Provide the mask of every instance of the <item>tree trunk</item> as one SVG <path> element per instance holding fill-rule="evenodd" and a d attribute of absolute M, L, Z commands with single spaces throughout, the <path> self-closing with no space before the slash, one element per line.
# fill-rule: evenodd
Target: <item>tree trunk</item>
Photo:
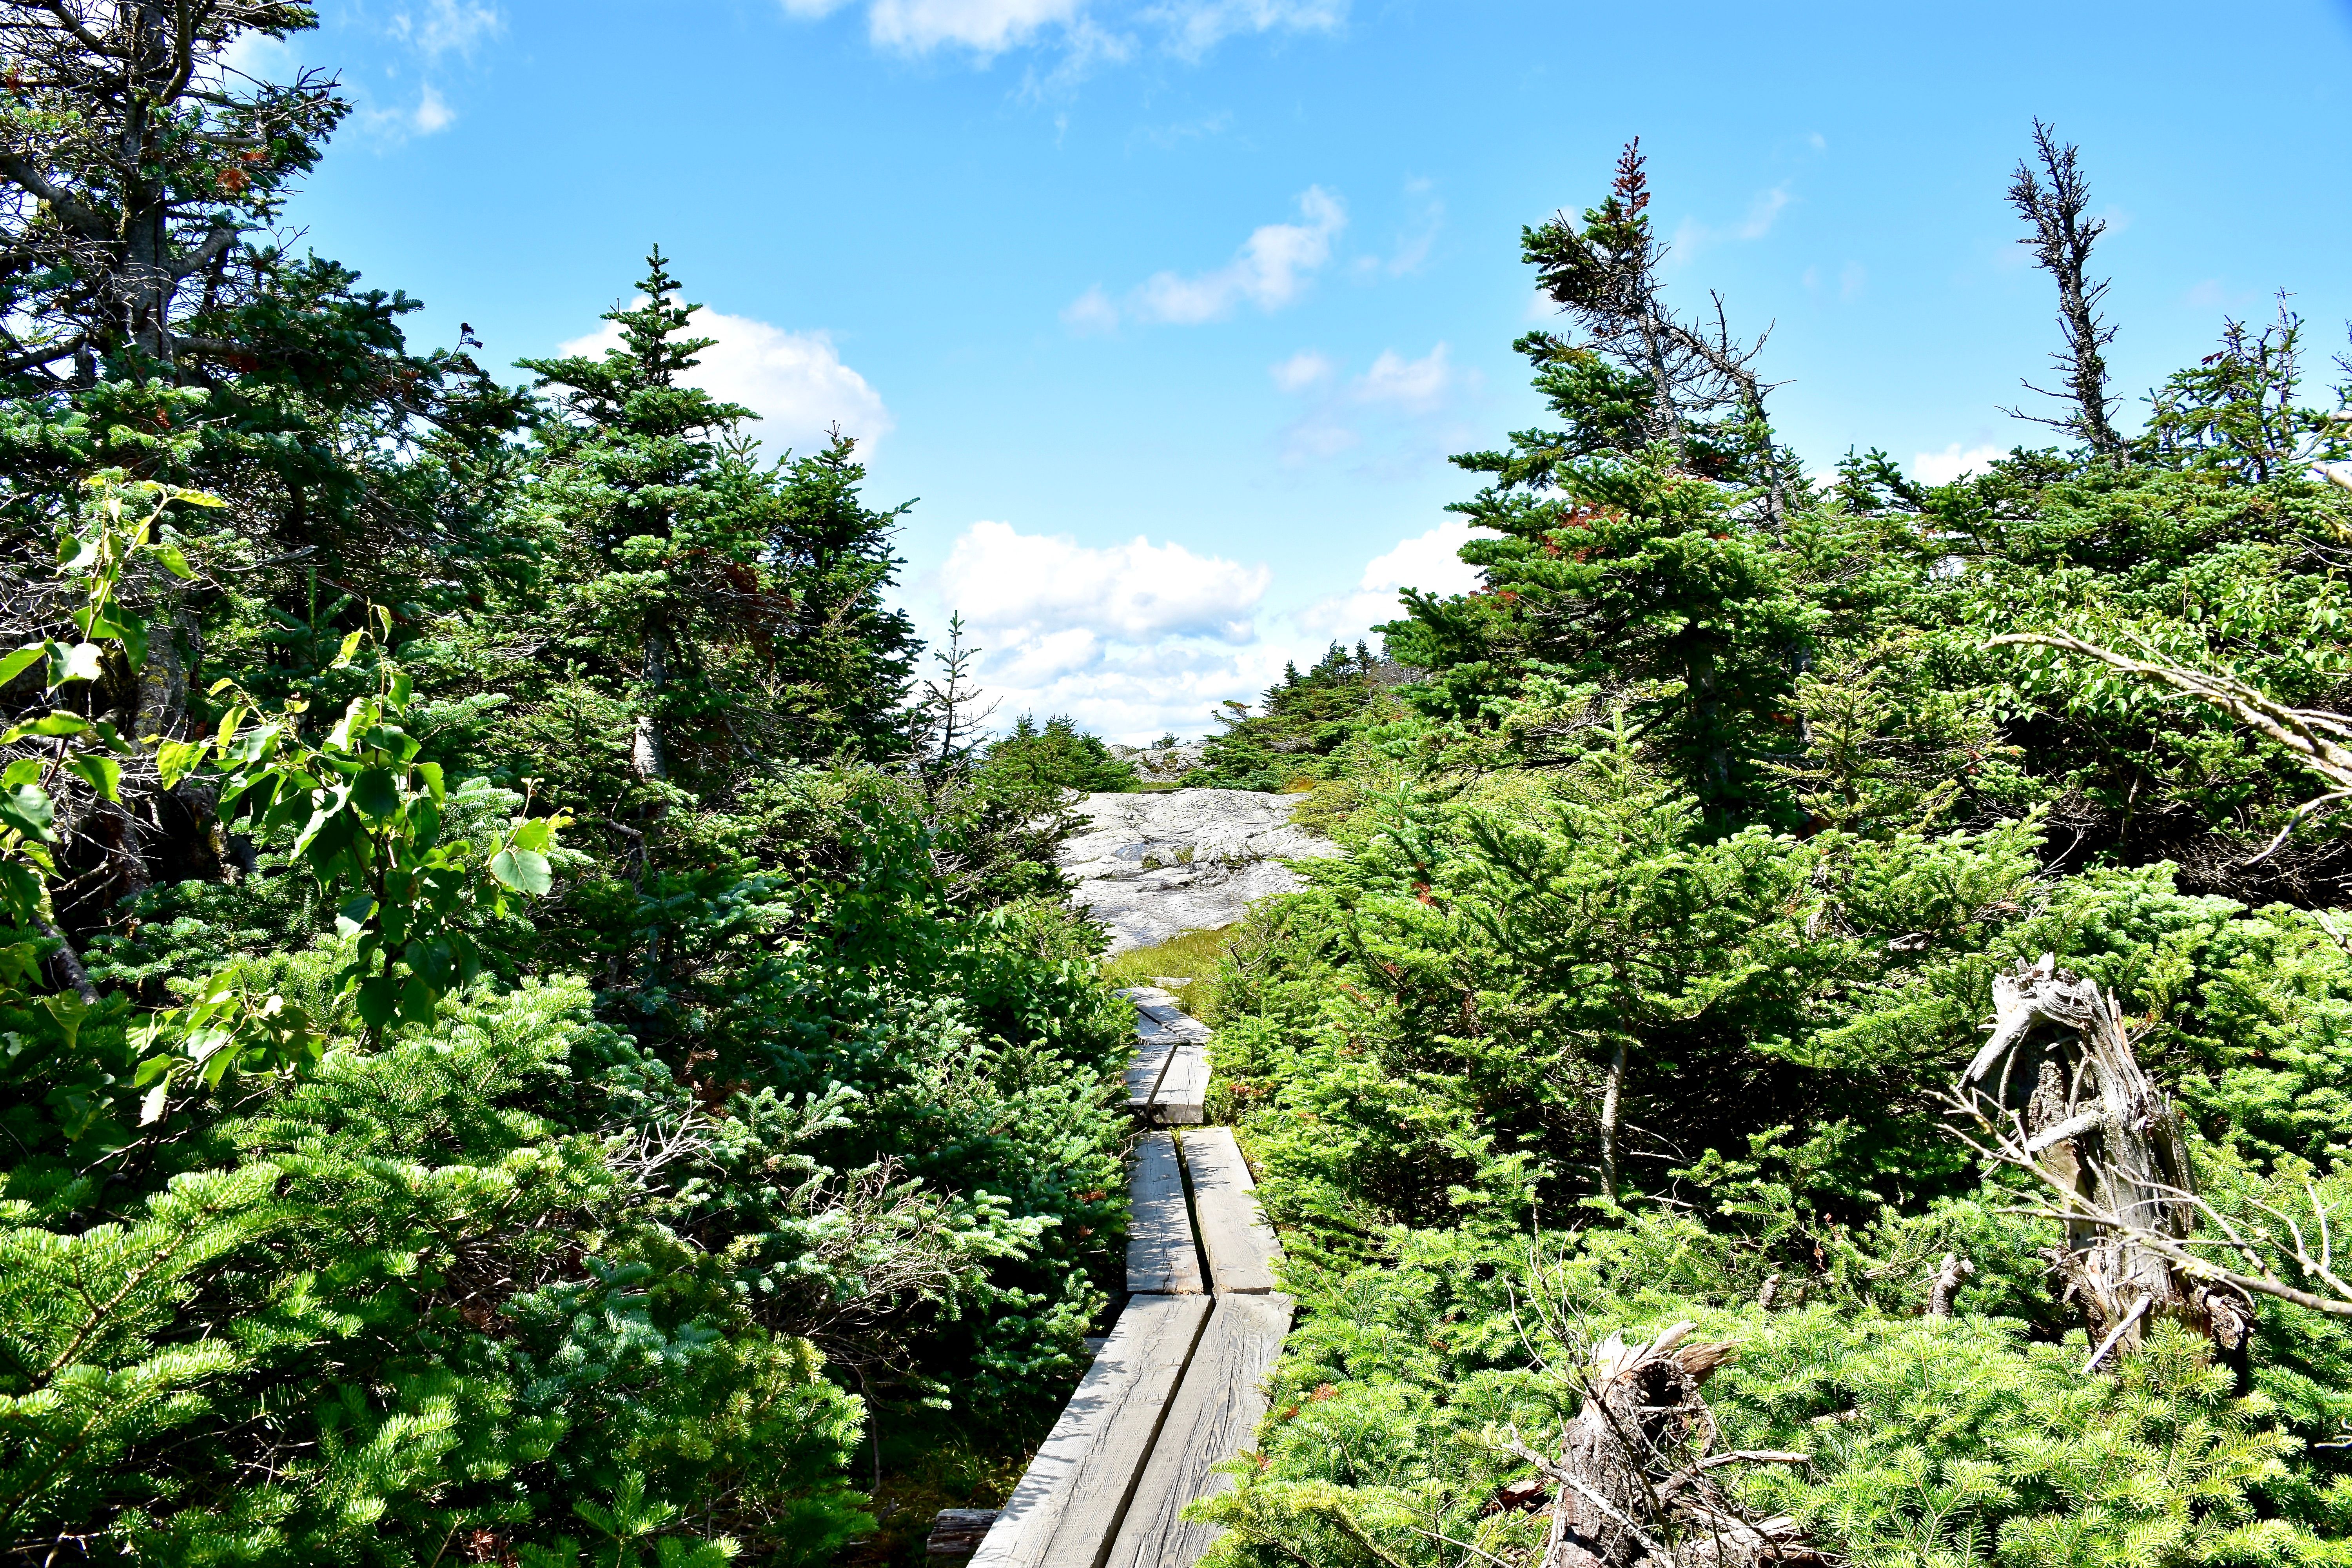
<path fill-rule="evenodd" d="M 1606 1082 L 1601 1125 L 1601 1176 L 1603 1194 L 1613 1201 L 1618 1194 L 1622 1096 L 1628 1059 L 1628 1047 L 1622 1038 L 1615 1043 Z"/>
<path fill-rule="evenodd" d="M 1790 1518 L 1751 1520 L 1715 1478 L 1735 1461 L 1804 1463 L 1801 1454 L 1720 1451 L 1721 1433 L 1699 1390 L 1706 1377 L 1735 1352 L 1729 1344 L 1684 1342 L 1694 1324 L 1675 1324 L 1648 1345 L 1628 1345 L 1615 1333 L 1597 1347 L 1586 1372 L 1586 1394 L 1578 1416 L 1567 1426 L 1557 1459 L 1513 1446 L 1555 1489 L 1542 1568 L 1752 1568 L 1767 1563 L 1819 1563 L 1822 1557 L 1798 1542 L 1798 1527 Z"/>
<path fill-rule="evenodd" d="M 2187 1277 L 2163 1256 L 2094 1215 L 2118 1216 L 2162 1237 L 2185 1241 L 2195 1229 L 2194 1186 L 2178 1109 L 2137 1064 L 2117 1003 L 2094 982 L 2056 968 L 2053 954 L 1994 980 L 1995 1030 L 1960 1080 L 1962 1097 L 1990 1119 L 2011 1118 L 2024 1152 L 2055 1187 L 2076 1197 L 2053 1268 L 2086 1316 L 2092 1339 L 2106 1352 L 2127 1353 L 2140 1345 L 2149 1321 L 2169 1318 L 2210 1337 L 2228 1353 L 2239 1352 L 2251 1327 L 2251 1304 L 2230 1289 Z"/>
<path fill-rule="evenodd" d="M 648 618 L 645 627 L 641 684 L 644 702 L 648 710 L 636 717 L 632 746 L 632 766 L 640 783 L 652 783 L 666 777 L 666 759 L 660 733 L 657 710 L 667 680 L 667 643 L 666 627 L 658 614 Z"/>

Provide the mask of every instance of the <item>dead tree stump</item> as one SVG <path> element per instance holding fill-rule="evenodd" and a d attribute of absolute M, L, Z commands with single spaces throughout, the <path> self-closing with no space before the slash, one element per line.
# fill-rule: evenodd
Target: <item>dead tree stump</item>
<path fill-rule="evenodd" d="M 2011 1163 L 2030 1164 L 2061 1194 L 2066 1237 L 2052 1259 L 2063 1293 L 2084 1310 L 2099 1359 L 2137 1348 L 2150 1321 L 2168 1318 L 2211 1338 L 2227 1354 L 2241 1352 L 2252 1324 L 2251 1300 L 2230 1286 L 2192 1278 L 2137 1237 L 2185 1242 L 2195 1231 L 2195 1189 L 2178 1109 L 2137 1065 L 2117 1002 L 2093 982 L 2060 969 L 2047 953 L 2037 964 L 2021 964 L 1994 980 L 1994 1031 L 1961 1078 L 1958 1098 L 1992 1128 Z"/>
<path fill-rule="evenodd" d="M 1588 1368 L 1585 1402 L 1565 1433 L 1557 1458 L 1513 1445 L 1554 1489 L 1543 1568 L 1754 1568 L 1769 1563 L 1817 1563 L 1822 1557 L 1798 1542 L 1798 1526 L 1787 1517 L 1752 1520 L 1718 1481 L 1725 1467 L 1738 1462 L 1808 1463 L 1805 1454 L 1720 1449 L 1721 1433 L 1699 1389 L 1707 1376 L 1734 1354 L 1733 1345 L 1685 1342 L 1694 1325 L 1685 1321 L 1646 1345 L 1628 1345 L 1614 1333 L 1598 1347 Z"/>

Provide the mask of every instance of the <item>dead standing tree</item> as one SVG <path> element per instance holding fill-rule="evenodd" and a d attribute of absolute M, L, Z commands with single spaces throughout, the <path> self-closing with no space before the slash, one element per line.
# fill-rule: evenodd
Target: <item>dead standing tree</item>
<path fill-rule="evenodd" d="M 2032 162 L 2020 160 L 2008 199 L 2033 231 L 2022 241 L 2060 286 L 2059 318 L 2067 348 L 2052 357 L 2065 380 L 2065 390 L 2054 393 L 2025 382 L 2027 391 L 2074 403 L 2075 412 L 2053 420 L 2009 409 L 2010 414 L 2070 432 L 2104 457 L 2122 458 L 2126 443 L 2113 426 L 2103 351 L 2116 332 L 2098 314 L 2098 308 L 2111 286 L 2107 280 L 2092 281 L 2086 273 L 2092 249 L 2107 226 L 2103 219 L 2087 216 L 2090 194 L 2079 169 L 2079 147 L 2057 142 L 2051 127 L 2035 119 L 2033 135 L 2038 172 Z"/>
<path fill-rule="evenodd" d="M 1721 1433 L 1700 1389 L 1708 1375 L 1736 1353 L 1731 1343 L 1690 1342 L 1694 1323 L 1681 1321 L 1647 1344 L 1629 1344 L 1614 1333 L 1595 1349 L 1583 1371 L 1585 1399 L 1564 1434 L 1557 1458 L 1539 1454 L 1515 1437 L 1509 1447 L 1554 1490 L 1542 1568 L 1754 1568 L 1769 1563 L 1819 1563 L 1823 1557 L 1800 1542 L 1797 1524 L 1787 1517 L 1753 1520 L 1720 1479 L 1738 1462 L 1809 1464 L 1806 1454 L 1721 1448 Z"/>
<path fill-rule="evenodd" d="M 2191 1327 L 2232 1357 L 2243 1349 L 2253 1318 L 2245 1290 L 2182 1262 L 2198 1226 L 2199 1209 L 2179 1110 L 2137 1062 L 2118 1003 L 2094 982 L 2057 968 L 2052 955 L 2036 964 L 2021 965 L 1994 981 L 1994 1032 L 1962 1075 L 1955 1098 L 1995 1139 L 1995 1157 L 2034 1173 L 2060 1200 L 2053 1212 L 2065 1225 L 2064 1242 L 2051 1258 L 2064 1296 L 2080 1304 L 2097 1344 L 2086 1371 L 2111 1353 L 2137 1348 L 2150 1321 L 2169 1319 Z"/>

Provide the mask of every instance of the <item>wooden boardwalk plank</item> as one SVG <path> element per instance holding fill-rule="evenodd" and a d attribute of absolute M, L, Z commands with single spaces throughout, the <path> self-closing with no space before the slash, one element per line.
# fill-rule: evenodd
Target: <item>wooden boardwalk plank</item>
<path fill-rule="evenodd" d="M 1252 1180 L 1229 1128 L 1207 1127 L 1189 1130 L 1183 1136 L 1183 1157 L 1191 1180 L 1202 1250 L 1206 1257 L 1213 1289 L 1218 1294 L 1264 1294 L 1276 1289 L 1274 1266 L 1282 1259 L 1279 1243 L 1259 1207 Z"/>
<path fill-rule="evenodd" d="M 1099 1560 L 1144 1466 L 1212 1304 L 1205 1295 L 1131 1297 L 1105 1345 L 971 1561 L 971 1568 L 1089 1568 Z"/>
<path fill-rule="evenodd" d="M 1201 1558 L 1218 1532 L 1210 1526 L 1185 1522 L 1180 1516 L 1186 1502 L 1232 1488 L 1233 1478 L 1213 1473 L 1213 1466 L 1234 1456 L 1249 1444 L 1267 1408 L 1264 1385 L 1289 1328 L 1294 1302 L 1282 1295 L 1215 1297 L 1213 1313 L 1183 1377 L 1108 1556 L 1107 1568 L 1183 1568 Z"/>
<path fill-rule="evenodd" d="M 1171 1133 L 1151 1130 L 1138 1142 L 1130 1184 L 1130 1215 L 1127 1262 L 1127 1289 L 1137 1293 L 1195 1294 L 1204 1289 L 1200 1253 L 1196 1246 Z"/>
<path fill-rule="evenodd" d="M 1150 1120 L 1159 1124 L 1196 1125 L 1203 1121 L 1210 1071 L 1203 1044 L 1188 1040 L 1174 1047 L 1151 1106 Z"/>
<path fill-rule="evenodd" d="M 1129 1111 L 1139 1117 L 1147 1115 L 1178 1041 L 1163 1030 L 1142 1037 L 1133 1059 L 1125 1075 Z"/>

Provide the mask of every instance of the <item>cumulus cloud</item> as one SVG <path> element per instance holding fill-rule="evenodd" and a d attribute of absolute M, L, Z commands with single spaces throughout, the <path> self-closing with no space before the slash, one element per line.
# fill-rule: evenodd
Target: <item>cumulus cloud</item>
<path fill-rule="evenodd" d="M 1002 521 L 976 521 L 957 539 L 941 568 L 923 584 L 941 620 L 961 610 L 979 655 L 974 664 L 981 682 L 999 702 L 998 715 L 1066 713 L 1114 739 L 1150 740 L 1170 728 L 1195 733 L 1217 702 L 1265 684 L 1258 610 L 1272 576 L 1267 569 L 1139 537 L 1107 548 L 1083 545 L 1066 535 L 1027 534 Z"/>
<path fill-rule="evenodd" d="M 1940 452 L 1922 452 L 1915 455 L 1910 465 L 1913 477 L 1919 482 L 1930 485 L 1947 484 L 1968 473 L 1985 471 L 1994 461 L 2008 456 L 2008 448 L 1991 445 L 1983 445 L 1965 449 L 1957 441 Z"/>
<path fill-rule="evenodd" d="M 687 377 L 688 383 L 723 400 L 750 406 L 762 417 L 752 432 L 772 451 L 787 447 L 805 450 L 822 440 L 828 426 L 837 421 L 847 433 L 869 443 L 893 429 L 894 422 L 880 395 L 856 371 L 843 363 L 828 334 L 822 331 L 793 332 L 751 318 L 705 310 L 693 317 L 692 330 L 717 342 L 701 353 L 700 363 Z M 607 321 L 596 331 L 562 343 L 560 353 L 569 355 L 597 355 L 622 343 L 618 324 Z"/>
<path fill-rule="evenodd" d="M 1001 521 L 975 522 L 956 541 L 942 566 L 921 584 L 938 624 L 960 609 L 979 653 L 975 667 L 1003 722 L 1021 713 L 1068 713 L 1081 724 L 1115 740 L 1141 742 L 1170 730 L 1189 737 L 1207 731 L 1210 714 L 1227 699 L 1255 700 L 1288 662 L 1312 663 L 1333 639 L 1350 645 L 1399 614 L 1396 591 L 1402 584 L 1454 593 L 1475 585 L 1475 574 L 1454 557 L 1470 529 L 1465 521 L 1452 518 L 1378 554 L 1363 568 L 1355 589 L 1293 612 L 1269 611 L 1265 599 L 1273 580 L 1268 569 L 1141 538 L 1099 548 L 1063 536 L 1030 534 Z"/>
<path fill-rule="evenodd" d="M 1466 593 L 1479 586 L 1479 570 L 1462 562 L 1457 552 L 1472 535 L 1469 521 L 1458 517 L 1446 519 L 1422 534 L 1405 540 L 1368 563 L 1354 591 L 1318 601 L 1297 617 L 1305 632 L 1347 644 L 1367 636 L 1371 626 L 1400 618 L 1402 613 L 1399 591 L 1410 587 L 1442 595 Z"/>
<path fill-rule="evenodd" d="M 1224 319 L 1244 302 L 1271 313 L 1297 300 L 1330 258 L 1333 243 L 1347 223 L 1345 209 L 1339 198 L 1318 185 L 1311 186 L 1297 198 L 1303 222 L 1267 224 L 1255 230 L 1226 266 L 1190 277 L 1169 271 L 1158 272 L 1131 292 L 1123 309 L 1096 288 L 1064 310 L 1064 319 L 1088 331 L 1114 326 L 1122 314 L 1149 323 L 1197 324 Z"/>
<path fill-rule="evenodd" d="M 1081 545 L 1069 537 L 1025 534 L 1001 521 L 979 521 L 956 541 L 940 575 L 971 624 L 998 637 L 1025 642 L 1082 626 L 1107 640 L 1139 644 L 1167 637 L 1202 637 L 1228 642 L 1246 641 L 1252 634 L 1254 610 L 1271 579 L 1266 568 L 1192 552 L 1180 543 L 1154 544 L 1143 537 L 1104 549 Z"/>

